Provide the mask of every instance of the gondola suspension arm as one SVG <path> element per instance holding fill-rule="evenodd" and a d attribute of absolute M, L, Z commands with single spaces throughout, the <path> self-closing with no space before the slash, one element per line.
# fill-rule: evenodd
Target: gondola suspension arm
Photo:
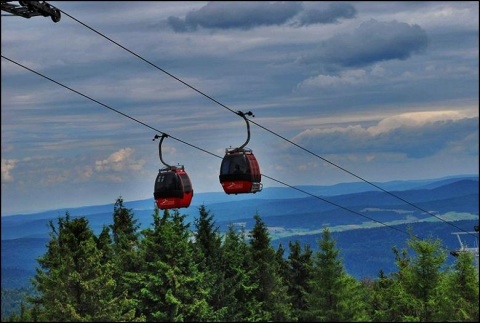
<path fill-rule="evenodd" d="M 161 137 L 161 139 L 159 143 L 159 157 L 161 162 L 170 169 L 173 167 L 166 163 L 165 163 L 162 157 L 162 153 L 161 146 L 164 139 L 165 138 L 169 136 L 166 134 L 162 134 L 162 136 L 159 136 L 157 133 L 153 139 L 152 139 L 153 141 Z"/>
<path fill-rule="evenodd" d="M 242 150 L 248 143 L 250 139 L 250 127 L 248 119 L 247 120 L 246 115 L 248 115 L 254 117 L 253 113 L 250 111 L 249 111 L 245 113 L 241 111 L 238 111 L 237 114 L 242 117 L 245 121 L 247 126 L 247 139 L 243 145 L 236 149 L 238 150 Z"/>

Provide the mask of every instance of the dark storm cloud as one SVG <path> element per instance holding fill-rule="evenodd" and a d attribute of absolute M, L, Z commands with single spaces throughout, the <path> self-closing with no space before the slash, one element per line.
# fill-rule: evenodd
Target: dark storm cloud
<path fill-rule="evenodd" d="M 187 14 L 184 20 L 172 16 L 167 19 L 169 24 L 176 32 L 194 31 L 199 27 L 215 29 L 249 29 L 257 26 L 268 25 L 279 25 L 283 24 L 298 13 L 302 8 L 301 2 L 209 2 L 207 5 L 197 10 L 192 11 Z"/>
<path fill-rule="evenodd" d="M 172 16 L 168 17 L 168 23 L 173 30 L 177 32 L 182 32 L 195 31 L 199 27 L 210 29 L 250 29 L 259 26 L 281 25 L 291 21 L 293 26 L 302 26 L 319 23 L 336 23 L 341 18 L 354 18 L 356 14 L 356 10 L 352 5 L 344 3 L 336 3 L 330 4 L 326 10 L 313 9 L 305 10 L 300 2 L 211 2 L 199 9 L 189 12 L 184 19 Z"/>
<path fill-rule="evenodd" d="M 312 63 L 333 64 L 348 67 L 359 67 L 368 65 L 377 62 L 396 59 L 403 60 L 408 58 L 413 54 L 423 51 L 428 46 L 428 37 L 425 31 L 419 26 L 395 21 L 387 22 L 381 22 L 373 19 L 363 23 L 353 32 L 349 34 L 343 34 L 337 35 L 321 43 L 317 54 L 303 58 L 301 61 L 305 63 Z"/>
<path fill-rule="evenodd" d="M 350 19 L 356 17 L 356 9 L 351 4 L 343 3 L 331 3 L 326 10 L 311 9 L 302 11 L 299 15 L 299 20 L 297 24 L 302 26 L 307 25 L 319 23 L 324 24 L 337 23 L 341 18 L 345 18 Z"/>

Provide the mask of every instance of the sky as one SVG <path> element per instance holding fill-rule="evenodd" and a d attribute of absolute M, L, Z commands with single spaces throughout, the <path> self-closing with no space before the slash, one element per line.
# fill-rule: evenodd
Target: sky
<path fill-rule="evenodd" d="M 225 149 L 239 147 L 247 141 L 247 124 L 236 112 L 252 112 L 248 145 L 259 161 L 264 188 L 304 185 L 330 185 L 364 180 L 377 183 L 400 180 L 429 179 L 460 175 L 479 175 L 479 1 L 345 2 L 289 2 L 46 1 L 62 11 L 60 21 L 55 23 L 48 17 L 38 16 L 27 19 L 1 11 L 1 216 L 38 211 L 113 203 L 120 197 L 127 201 L 153 198 L 154 182 L 159 169 L 164 167 L 159 158 L 157 134 L 167 134 L 162 146 L 163 160 L 170 165 L 183 165 L 191 180 L 195 193 L 223 192 L 218 176 Z"/>

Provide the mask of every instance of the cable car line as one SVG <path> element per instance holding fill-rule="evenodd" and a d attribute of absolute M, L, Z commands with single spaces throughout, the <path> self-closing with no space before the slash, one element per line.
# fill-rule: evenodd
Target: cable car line
<path fill-rule="evenodd" d="M 185 82 L 179 78 L 165 70 L 151 62 L 127 48 L 98 31 L 82 22 L 62 10 L 60 11 L 80 24 L 106 39 L 130 53 L 148 64 L 164 73 L 178 81 L 196 92 L 207 98 L 221 106 L 233 113 L 238 114 L 235 111 L 218 101 L 212 97 Z"/>
<path fill-rule="evenodd" d="M 54 83 L 69 90 L 78 94 L 105 107 L 106 108 L 111 110 L 138 123 L 155 131 L 155 132 L 159 132 L 163 134 L 163 132 L 141 121 L 107 105 L 82 93 L 75 90 L 50 78 L 50 77 L 46 76 L 27 67 L 2 55 L 1 57 L 9 61 L 42 77 L 49 80 Z M 176 137 L 170 136 L 170 138 L 174 139 L 182 143 L 204 152 L 210 154 L 219 158 L 223 158 L 219 156 L 199 147 L 193 145 Z"/>
<path fill-rule="evenodd" d="M 25 66 L 2 55 L 1 57 L 21 67 L 58 85 L 75 93 L 100 105 L 110 110 L 118 113 L 146 127 L 162 134 L 162 138 L 167 136 L 182 143 L 221 159 L 222 157 L 197 146 L 167 134 L 137 119 L 126 114 L 103 103 L 69 87 L 51 78 L 33 70 Z M 318 199 L 352 213 L 368 219 L 387 227 L 403 233 L 411 236 L 411 234 L 405 231 L 377 220 L 353 210 L 321 197 L 303 190 L 299 188 L 286 183 L 264 174 L 261 175 L 281 184 Z M 464 232 L 469 233 L 451 223 L 445 222 L 450 225 L 451 225 Z M 161 136 L 156 135 L 155 139 Z M 160 153 L 160 146 L 159 148 L 159 155 Z M 418 239 L 414 234 L 413 236 Z M 163 159 L 161 159 L 162 163 Z"/>
<path fill-rule="evenodd" d="M 341 170 L 372 186 L 409 205 L 438 219 L 446 223 L 450 223 L 438 217 L 434 214 L 406 200 L 391 192 L 386 190 L 375 184 L 332 162 L 305 148 L 299 145 L 279 134 L 255 122 L 250 120 L 254 124 L 274 135 L 303 150 Z M 115 41 L 98 31 L 75 18 L 62 10 L 61 12 L 102 37 L 108 40 L 135 56 L 150 65 L 171 77 L 198 93 L 214 102 L 233 113 L 238 114 L 237 112 L 203 92 L 194 87 L 172 74 L 151 62 Z"/>

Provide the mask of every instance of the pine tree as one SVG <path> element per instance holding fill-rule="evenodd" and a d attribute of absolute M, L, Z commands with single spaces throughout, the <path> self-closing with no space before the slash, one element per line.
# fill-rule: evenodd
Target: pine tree
<path fill-rule="evenodd" d="M 377 279 L 370 285 L 371 295 L 368 300 L 369 302 L 369 314 L 373 322 L 392 322 L 397 321 L 400 316 L 398 309 L 397 303 L 395 302 L 394 295 L 400 295 L 395 292 L 396 280 L 393 278 L 386 276 L 382 270 L 381 270 Z"/>
<path fill-rule="evenodd" d="M 395 246 L 393 250 L 395 257 L 395 262 L 398 268 L 397 272 L 391 274 L 389 278 L 384 277 L 375 287 L 375 295 L 372 299 L 376 302 L 372 308 L 374 313 L 372 317 L 376 320 L 384 321 L 436 321 L 440 313 L 444 313 L 449 297 L 445 292 L 444 283 L 448 273 L 445 269 L 446 251 L 441 247 L 440 240 L 429 239 L 421 240 L 413 236 L 407 242 L 409 249 L 398 250 Z M 416 255 L 410 256 L 408 251 L 414 251 Z M 450 320 L 450 317 L 444 317 L 439 320 Z"/>
<path fill-rule="evenodd" d="M 324 228 L 322 238 L 319 242 L 319 251 L 315 252 L 313 263 L 313 274 L 310 282 L 311 294 L 307 297 L 309 310 L 306 313 L 308 319 L 312 321 L 333 322 L 353 321 L 365 319 L 366 313 L 366 305 L 361 298 L 362 292 L 362 288 L 358 282 L 346 273 L 339 255 L 339 250 L 336 248 L 335 243 L 328 228 Z"/>
<path fill-rule="evenodd" d="M 413 237 L 407 241 L 407 244 L 417 255 L 409 258 L 408 265 L 400 269 L 402 271 L 400 283 L 406 294 L 410 299 L 409 303 L 414 306 L 410 307 L 412 317 L 418 318 L 422 321 L 432 321 L 432 314 L 437 311 L 439 306 L 441 306 L 441 300 L 437 298 L 438 293 L 437 289 L 440 284 L 442 277 L 442 267 L 445 263 L 447 252 L 441 248 L 441 240 L 427 239 L 423 240 Z"/>
<path fill-rule="evenodd" d="M 113 223 L 107 228 L 111 230 L 111 239 L 106 236 L 110 231 L 104 228 L 99 238 L 98 243 L 111 260 L 114 270 L 114 279 L 116 283 L 116 296 L 126 295 L 134 300 L 138 291 L 136 282 L 139 274 L 143 269 L 139 247 L 140 241 L 140 234 L 139 230 L 140 226 L 132 210 L 125 207 L 122 197 L 118 197 L 114 205 L 113 216 Z M 142 320 L 142 315 L 137 311 L 135 315 L 138 319 Z M 110 247 L 108 245 L 109 241 L 112 243 Z"/>
<path fill-rule="evenodd" d="M 174 208 L 172 216 L 167 208 L 164 212 L 161 219 L 158 213 L 158 209 L 155 209 L 153 229 L 149 228 L 143 231 L 145 237 L 141 245 L 144 265 L 144 269 L 136 281 L 138 288 L 139 311 L 145 316 L 147 321 L 207 321 L 213 314 L 207 302 L 209 291 L 205 286 L 204 279 L 204 274 L 199 271 L 194 259 L 192 245 L 190 241 L 191 235 L 188 225 L 184 223 L 185 216 L 179 214 L 178 210 Z"/>
<path fill-rule="evenodd" d="M 289 242 L 289 247 L 290 251 L 287 263 L 289 268 L 287 281 L 288 289 L 288 293 L 292 298 L 292 303 L 294 311 L 294 316 L 297 317 L 299 322 L 307 322 L 310 320 L 304 316 L 308 306 L 308 302 L 307 297 L 311 292 L 310 284 L 309 283 L 312 278 L 312 253 L 313 253 L 308 244 L 303 247 L 303 252 L 299 241 L 298 240 L 294 242 Z"/>
<path fill-rule="evenodd" d="M 479 275 L 477 266 L 475 266 L 475 261 L 474 256 L 470 253 L 460 253 L 455 264 L 454 271 L 450 278 L 447 293 L 454 302 L 455 314 L 453 318 L 459 321 L 479 322 L 479 296 L 478 277 Z"/>
<path fill-rule="evenodd" d="M 478 321 L 479 315 L 479 309 L 478 305 L 479 301 L 478 270 L 474 262 L 474 256 L 469 253 L 460 253 L 453 265 L 449 266 L 449 270 L 442 273 L 438 286 L 435 290 L 437 299 L 441 300 L 441 306 L 436 307 L 432 314 L 433 321 Z"/>
<path fill-rule="evenodd" d="M 266 226 L 258 213 L 254 215 L 255 224 L 249 234 L 250 240 L 250 250 L 253 268 L 254 278 L 258 283 L 258 289 L 256 293 L 256 298 L 258 302 L 262 304 L 262 311 L 258 313 L 260 320 L 287 321 L 292 320 L 292 312 L 291 301 L 287 292 L 288 287 L 282 277 L 280 265 L 276 260 L 275 251 L 271 245 L 271 240 Z"/>
<path fill-rule="evenodd" d="M 240 231 L 235 231 L 235 227 L 232 223 L 228 228 L 222 244 L 222 254 L 224 258 L 223 264 L 218 270 L 224 273 L 223 303 L 226 304 L 221 321 L 241 322 L 244 321 L 258 321 L 257 313 L 261 310 L 261 304 L 255 299 L 255 293 L 258 288 L 258 284 L 252 276 L 252 261 L 251 256 L 248 252 L 248 245 L 246 241 L 246 234 L 243 226 Z"/>
<path fill-rule="evenodd" d="M 140 224 L 137 224 L 138 220 L 134 218 L 134 214 L 131 209 L 126 208 L 123 203 L 123 199 L 119 196 L 114 206 L 113 219 L 113 223 L 110 227 L 113 237 L 113 249 L 115 256 L 116 265 L 118 269 L 117 274 L 118 278 L 125 272 L 138 272 L 139 268 L 139 264 L 136 260 L 136 250 L 138 249 L 139 239 L 139 231 Z"/>
<path fill-rule="evenodd" d="M 40 312 L 38 316 L 39 320 L 54 321 L 123 321 L 133 319 L 132 301 L 124 297 L 116 297 L 114 292 L 115 282 L 113 278 L 113 269 L 111 263 L 102 263 L 103 252 L 98 249 L 95 237 L 88 224 L 88 220 L 82 217 L 71 220 L 67 211 L 65 218 L 58 219 L 58 232 L 51 220 L 49 224 L 51 230 L 47 253 L 38 259 L 41 268 L 36 268 L 36 274 L 31 281 L 37 290 L 39 296 L 34 296 L 28 299 Z"/>
<path fill-rule="evenodd" d="M 194 246 L 194 257 L 199 269 L 205 276 L 205 281 L 210 291 L 208 298 L 208 302 L 214 312 L 211 320 L 225 321 L 226 305 L 224 297 L 225 291 L 224 281 L 225 279 L 225 273 L 223 269 L 225 262 L 222 252 L 222 238 L 219 232 L 219 228 L 215 227 L 215 223 L 213 217 L 203 204 L 199 208 L 199 218 L 196 218 L 194 222 L 195 227 L 193 248 Z"/>
<path fill-rule="evenodd" d="M 435 320 L 444 320 L 470 322 L 479 322 L 479 276 L 478 269 L 475 264 L 474 256 L 470 253 L 460 253 L 456 259 L 452 271 L 449 272 L 444 282 L 443 294 L 449 297 L 443 297 L 444 301 L 439 311 L 439 316 L 434 317 Z"/>

